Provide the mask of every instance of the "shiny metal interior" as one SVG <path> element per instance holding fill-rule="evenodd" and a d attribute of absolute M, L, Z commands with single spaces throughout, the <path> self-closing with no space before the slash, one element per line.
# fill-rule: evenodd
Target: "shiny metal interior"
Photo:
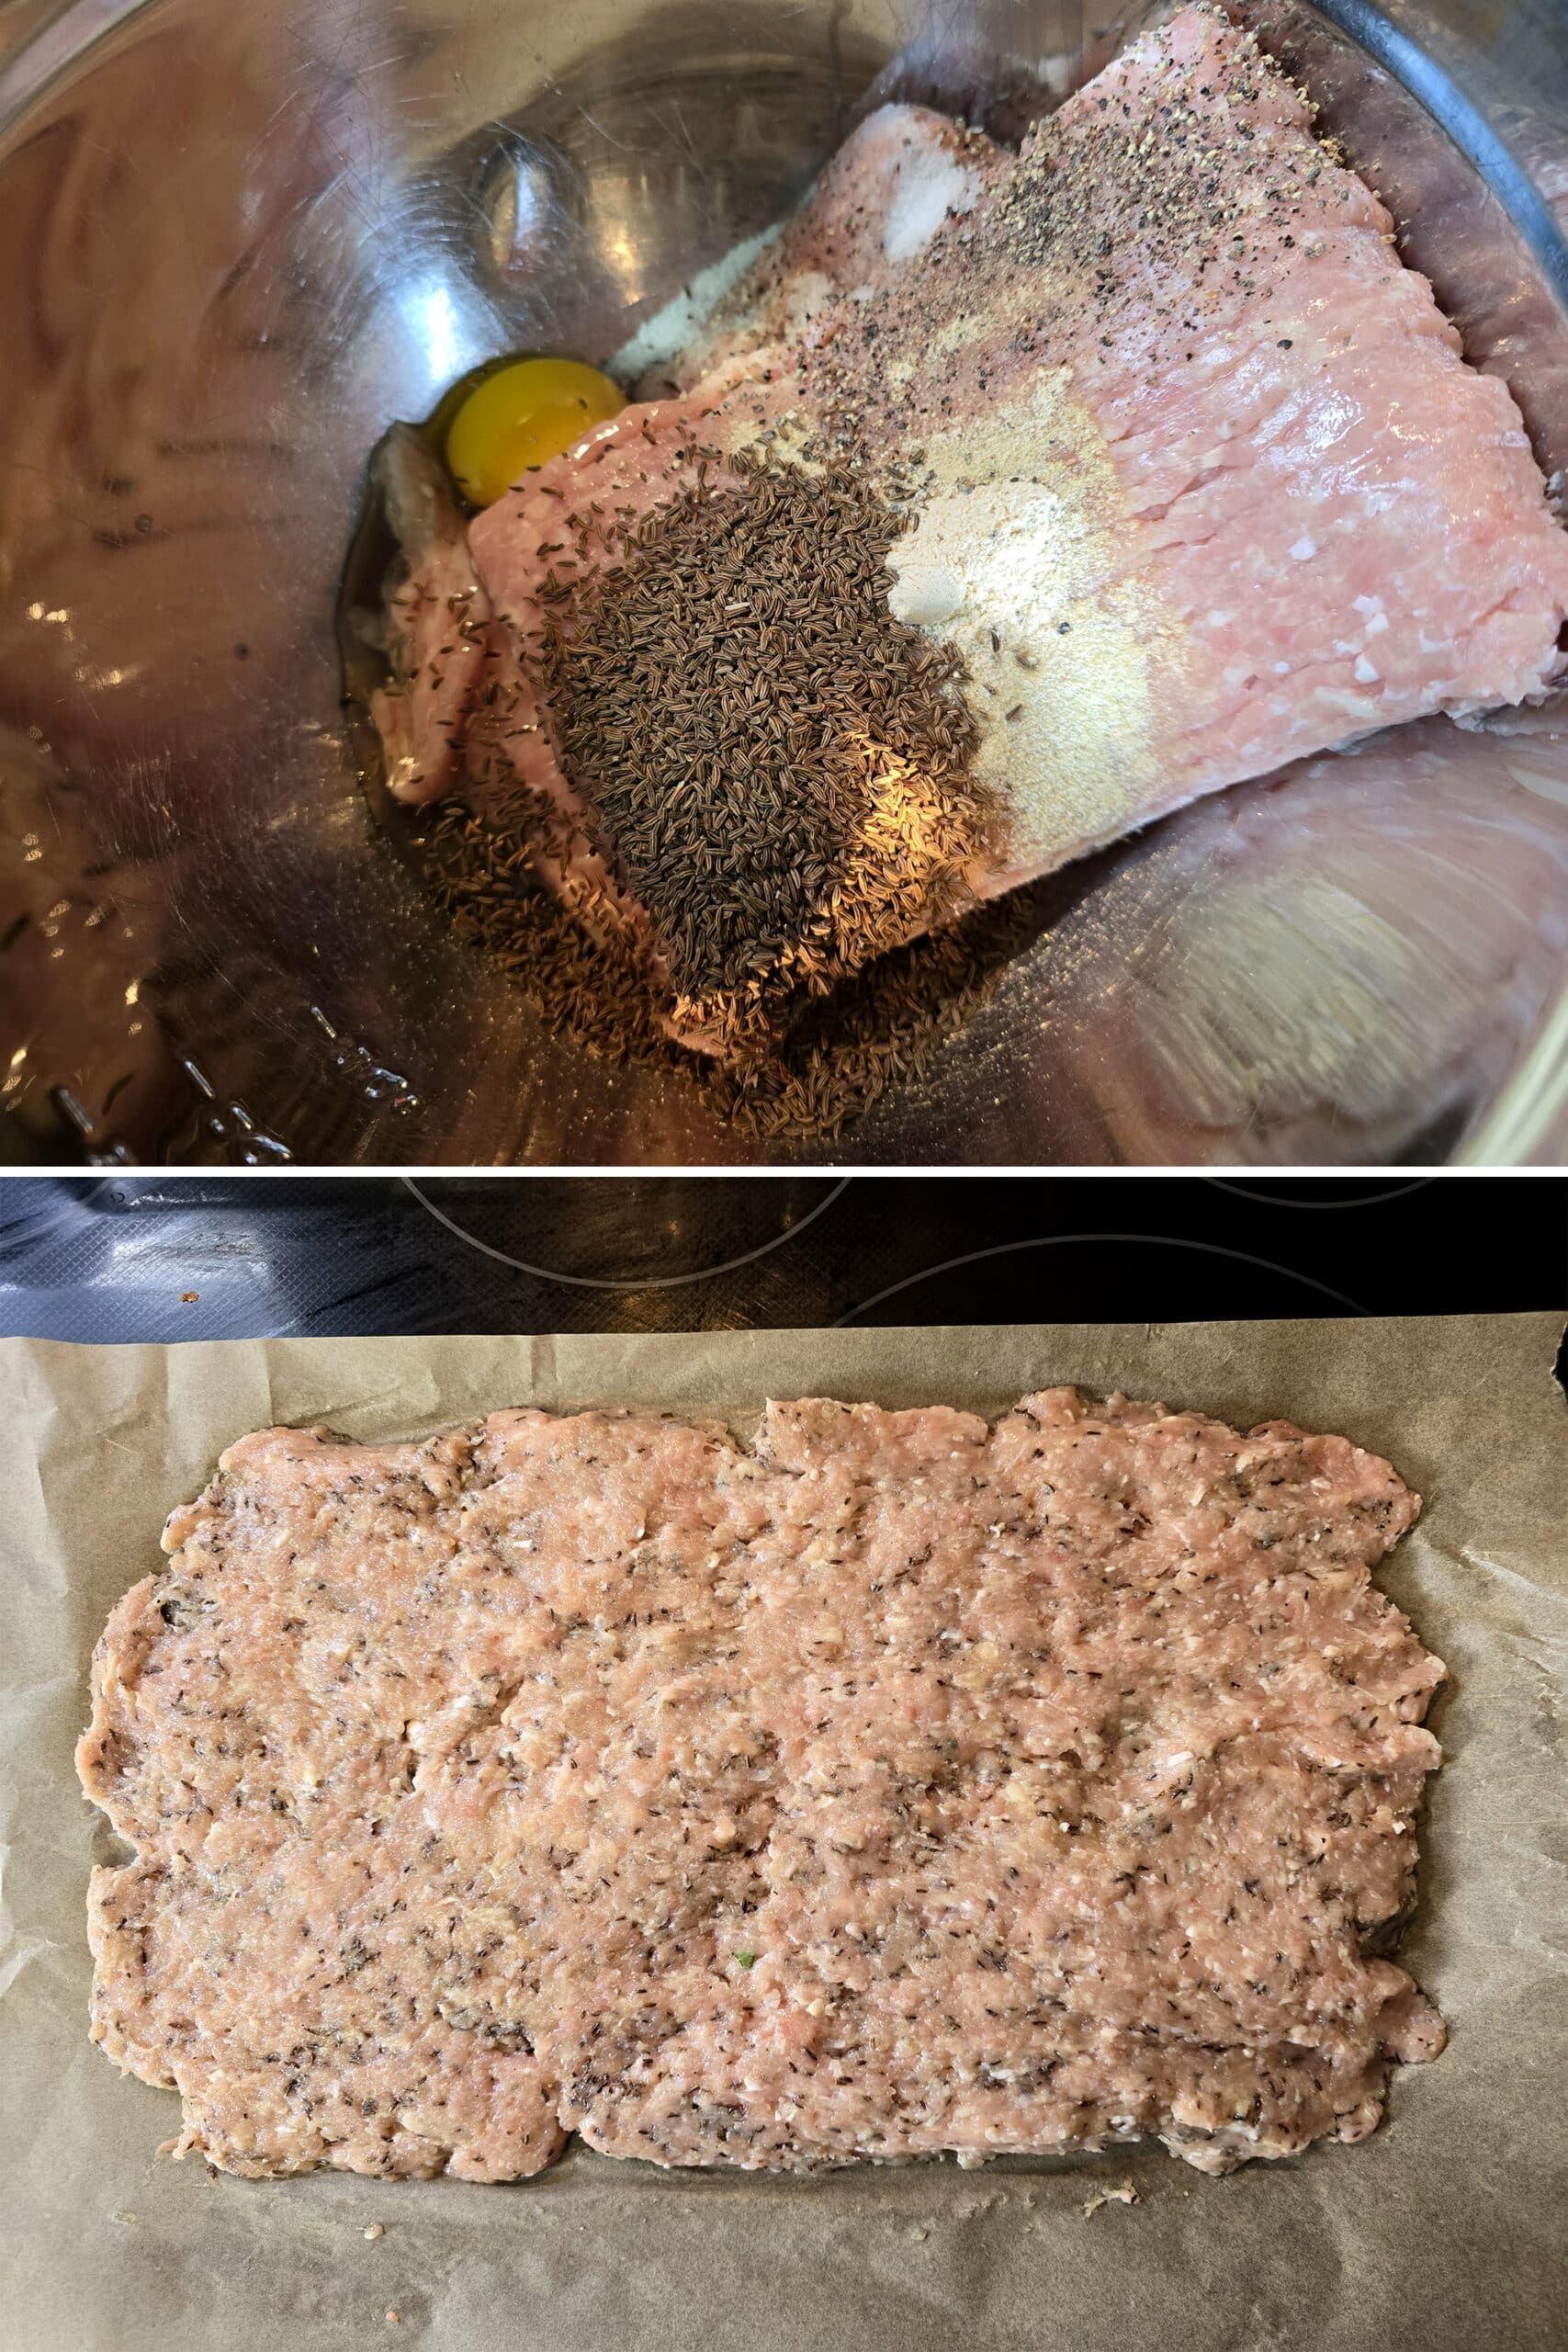
<path fill-rule="evenodd" d="M 19 0 L 0 10 L 0 296 L 7 321 L 0 424 L 0 1096 L 23 1154 L 150 1161 L 741 1164 L 757 1155 L 675 1079 L 611 1069 L 555 1041 L 494 970 L 447 934 L 354 769 L 333 615 L 368 449 L 391 419 L 423 414 L 451 379 L 497 349 L 558 348 L 602 359 L 693 272 L 793 202 L 868 99 L 893 91 L 985 113 L 999 133 L 1102 61 L 1126 26 L 1089 33 L 1076 0 L 79 0 L 62 14 Z M 1437 722 L 1209 801 L 1058 878 L 1036 936 L 921 1090 L 886 1099 L 833 1149 L 788 1156 L 874 1161 L 1253 1163 L 1554 1159 L 1568 1148 L 1568 710 L 1544 709 L 1466 732 Z M 1508 377 L 1548 469 L 1568 466 L 1568 52 L 1555 0 L 1485 9 L 1249 0 L 1259 35 L 1290 59 L 1390 205 L 1478 362 Z"/>

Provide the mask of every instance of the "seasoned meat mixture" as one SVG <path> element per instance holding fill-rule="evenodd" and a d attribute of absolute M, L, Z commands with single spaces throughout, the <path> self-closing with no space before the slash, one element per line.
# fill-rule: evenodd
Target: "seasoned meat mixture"
<path fill-rule="evenodd" d="M 897 1412 L 820 1400 L 770 1405 L 750 1451 L 722 1428 L 651 1416 L 512 1410 L 419 1444 L 367 1446 L 285 1429 L 245 1437 L 164 1536 L 170 1564 L 120 1602 L 98 1646 L 81 1776 L 137 1857 L 93 1876 L 94 2035 L 124 2068 L 183 2095 L 186 2146 L 240 2174 L 311 2168 L 501 2180 L 547 2165 L 572 2130 L 600 2150 L 659 2162 L 796 2168 L 955 2151 L 961 2158 L 1100 2147 L 1148 2133 L 1209 2173 L 1375 2128 L 1392 2062 L 1436 2055 L 1444 2029 L 1408 1975 L 1372 1947 L 1413 1898 L 1414 1814 L 1440 1750 L 1419 1721 L 1444 1669 L 1370 1577 L 1419 1507 L 1392 1467 L 1345 1441 L 1270 1421 L 1245 1435 L 1201 1416 L 1057 1388 L 1029 1397 L 996 1425 L 944 1407 Z"/>
<path fill-rule="evenodd" d="M 374 700 L 392 791 L 409 801 L 531 794 L 535 874 L 597 935 L 641 943 L 671 1035 L 700 1051 L 728 1052 L 782 991 L 824 986 L 872 957 L 1205 794 L 1414 718 L 1538 698 L 1562 673 L 1568 549 L 1518 412 L 1502 378 L 1469 367 L 1426 278 L 1402 264 L 1389 211 L 1316 121 L 1314 105 L 1220 8 L 1187 5 L 1145 30 L 1012 150 L 924 106 L 884 106 L 861 123 L 713 317 L 639 385 L 643 396 L 466 524 L 397 446 L 386 489 L 407 562 L 381 626 L 395 683 Z"/>

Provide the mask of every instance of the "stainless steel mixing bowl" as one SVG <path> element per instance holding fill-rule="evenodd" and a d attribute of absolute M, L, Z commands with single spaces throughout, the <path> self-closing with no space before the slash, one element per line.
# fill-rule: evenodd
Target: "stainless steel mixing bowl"
<path fill-rule="evenodd" d="M 759 1155 L 676 1080 L 609 1068 L 554 1040 L 498 973 L 449 935 L 354 770 L 342 705 L 333 604 L 368 450 L 390 419 L 423 413 L 450 379 L 492 351 L 535 347 L 605 356 L 694 271 L 792 202 L 874 87 L 1006 115 L 1021 87 L 1067 87 L 1117 42 L 1066 0 L 78 0 L 64 11 L 7 0 L 0 24 L 0 1085 L 28 1149 L 148 1160 L 738 1163 Z M 887 1161 L 1251 1163 L 1560 1157 L 1568 1142 L 1568 716 L 1538 713 L 1483 733 L 1436 724 L 1216 799 L 1062 876 L 1034 939 L 923 1087 L 884 1102 L 829 1157 Z M 1459 0 L 1388 17 L 1358 0 L 1255 0 L 1258 30 L 1292 58 L 1390 203 L 1479 363 L 1508 377 L 1548 468 L 1568 465 L 1568 257 L 1551 205 L 1568 197 L 1568 43 L 1559 0 Z"/>

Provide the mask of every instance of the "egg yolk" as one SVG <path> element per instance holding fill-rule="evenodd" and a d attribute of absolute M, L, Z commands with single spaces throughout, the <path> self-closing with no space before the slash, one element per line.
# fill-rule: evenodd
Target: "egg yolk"
<path fill-rule="evenodd" d="M 448 428 L 446 446 L 448 465 L 464 495 L 478 507 L 490 505 L 521 480 L 525 470 L 561 454 L 592 427 L 615 416 L 625 404 L 625 395 L 608 377 L 582 362 L 558 356 L 520 359 L 485 377 L 460 403 Z"/>

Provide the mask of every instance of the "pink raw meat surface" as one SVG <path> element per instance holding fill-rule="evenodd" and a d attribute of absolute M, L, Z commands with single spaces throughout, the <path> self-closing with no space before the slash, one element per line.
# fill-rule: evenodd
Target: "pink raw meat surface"
<path fill-rule="evenodd" d="M 467 547 L 512 659 L 499 758 L 586 828 L 595 779 L 563 776 L 530 670 L 547 576 L 571 577 L 573 528 L 592 502 L 630 527 L 686 486 L 694 440 L 725 454 L 744 447 L 857 466 L 885 488 L 906 525 L 891 553 L 893 615 L 961 652 L 982 737 L 973 773 L 1001 810 L 974 894 L 992 897 L 1206 793 L 1402 720 L 1520 702 L 1551 686 L 1568 600 L 1568 548 L 1507 387 L 1469 368 L 1426 279 L 1400 264 L 1386 209 L 1313 129 L 1310 102 L 1217 10 L 1194 5 L 1144 36 L 1012 152 L 923 108 L 884 107 L 845 142 L 805 207 L 653 391 L 470 523 Z M 406 712 L 380 715 L 405 797 L 454 788 L 440 741 L 450 714 L 422 703 L 416 644 Z M 491 710 L 469 774 L 496 775 L 499 722 Z M 942 918 L 934 904 L 913 903 L 906 936 Z M 585 571 L 622 559 L 591 550 Z"/>
<path fill-rule="evenodd" d="M 940 1404 L 903 1411 L 811 1398 L 769 1405 L 753 1445 L 667 1415 L 511 1410 L 417 1444 L 364 1445 L 293 1429 L 243 1437 L 164 1532 L 168 1566 L 119 1601 L 97 1646 L 80 1773 L 136 1859 L 92 1875 L 93 2035 L 122 2069 L 182 2094 L 186 2148 L 241 2175 L 311 2169 L 506 2180 L 547 2165 L 571 2130 L 608 2154 L 764 2169 L 1096 2149 L 1151 2134 L 1208 2173 L 1374 2130 L 1393 2063 L 1436 2056 L 1442 2020 L 1375 1937 L 1414 1897 L 1415 1813 L 1441 1751 L 1420 1720 L 1445 1669 L 1371 1577 L 1420 1508 L 1393 1467 L 1346 1440 L 1267 1420 L 1245 1435 L 1201 1415 L 1057 1388 L 1032 1395 L 995 1424 Z"/>

